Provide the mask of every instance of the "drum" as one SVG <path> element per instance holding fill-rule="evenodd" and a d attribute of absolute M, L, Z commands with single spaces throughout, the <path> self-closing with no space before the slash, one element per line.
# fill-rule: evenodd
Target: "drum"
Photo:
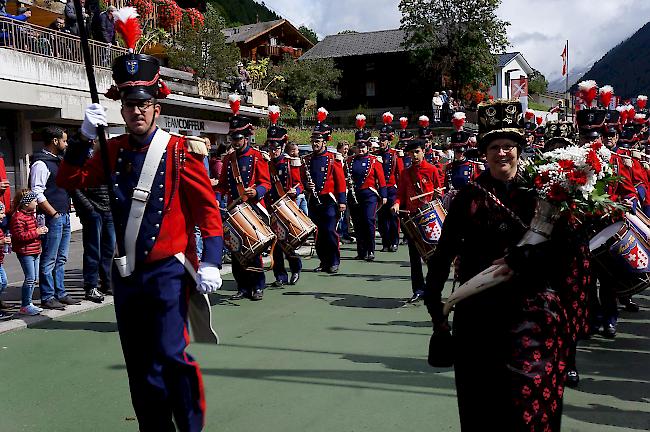
<path fill-rule="evenodd" d="M 423 206 L 415 213 L 410 215 L 410 217 L 403 220 L 404 230 L 416 247 L 422 258 L 426 261 L 432 256 L 434 252 L 441 234 L 442 227 L 446 216 L 446 212 L 440 201 L 436 199 Z"/>
<path fill-rule="evenodd" d="M 650 267 L 649 263 L 650 245 L 634 226 L 626 216 L 626 220 L 611 225 L 598 233 L 590 242 L 589 246 L 593 256 L 593 261 L 597 265 L 599 273 L 606 275 L 614 285 L 614 289 L 619 297 L 633 295 L 643 291 L 650 286 Z"/>
<path fill-rule="evenodd" d="M 295 249 L 300 247 L 316 229 L 316 225 L 302 212 L 294 201 L 286 195 L 272 204 L 271 224 L 271 228 L 280 243 L 283 250 L 289 254 L 293 254 Z"/>
<path fill-rule="evenodd" d="M 261 253 L 265 250 L 272 244 L 276 237 L 270 228 L 265 224 L 257 213 L 246 203 L 241 203 L 228 210 L 223 222 L 223 232 L 224 244 L 232 253 L 235 258 L 243 265 L 247 265 L 253 258 Z"/>

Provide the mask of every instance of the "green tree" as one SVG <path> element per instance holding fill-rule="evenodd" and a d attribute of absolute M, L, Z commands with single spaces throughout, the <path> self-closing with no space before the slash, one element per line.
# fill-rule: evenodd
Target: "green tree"
<path fill-rule="evenodd" d="M 491 85 L 496 61 L 495 53 L 503 52 L 509 44 L 507 38 L 506 29 L 509 23 L 498 18 L 496 12 L 502 0 L 400 0 L 399 8 L 402 15 L 401 28 L 407 32 L 406 46 L 412 51 L 418 64 L 431 76 L 440 75 L 449 79 L 452 87 L 456 92 L 467 85 L 477 89 L 481 83 L 485 86 Z"/>
<path fill-rule="evenodd" d="M 548 86 L 548 82 L 543 74 L 539 71 L 533 68 L 533 73 L 529 77 L 528 89 L 530 94 L 538 95 L 546 93 Z"/>
<path fill-rule="evenodd" d="M 335 99 L 339 97 L 337 85 L 341 76 L 341 71 L 337 69 L 332 59 L 318 59 L 298 61 L 287 55 L 280 64 L 275 67 L 271 75 L 276 80 L 269 86 L 270 90 L 277 92 L 287 105 L 291 106 L 301 118 L 306 100 L 320 97 Z M 276 78 L 282 76 L 282 80 Z"/>
<path fill-rule="evenodd" d="M 225 25 L 224 20 L 212 6 L 208 3 L 204 25 L 197 24 L 193 27 L 186 15 L 183 20 L 180 32 L 171 40 L 167 52 L 171 66 L 177 68 L 190 68 L 194 70 L 196 76 L 217 81 L 222 80 L 232 73 L 237 63 L 240 59 L 240 53 L 236 45 L 226 44 L 226 39 L 222 31 Z"/>
<path fill-rule="evenodd" d="M 318 43 L 319 39 L 315 31 L 303 25 L 298 28 L 300 33 L 313 43 L 314 45 Z"/>

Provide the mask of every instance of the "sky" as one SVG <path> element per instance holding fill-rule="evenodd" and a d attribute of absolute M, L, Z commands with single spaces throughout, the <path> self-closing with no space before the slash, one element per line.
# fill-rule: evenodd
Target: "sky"
<path fill-rule="evenodd" d="M 570 66 L 571 70 L 588 68 L 620 42 L 630 36 L 650 20 L 650 0 L 504 0 L 498 11 L 498 17 L 511 23 L 508 29 L 508 36 L 512 45 L 507 51 L 520 51 L 532 67 L 541 71 L 551 81 L 560 77 L 562 66 L 561 54 L 567 39 L 569 40 Z M 326 35 L 335 34 L 343 30 L 369 31 L 399 28 L 401 16 L 398 9 L 399 0 L 266 0 L 265 4 L 297 26 L 304 25 L 315 30 L 321 39 Z"/>

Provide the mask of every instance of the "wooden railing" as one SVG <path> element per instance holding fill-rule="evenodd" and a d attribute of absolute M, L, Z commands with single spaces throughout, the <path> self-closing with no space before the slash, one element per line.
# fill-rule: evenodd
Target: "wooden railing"
<path fill-rule="evenodd" d="M 47 28 L 6 18 L 0 16 L 0 47 L 19 51 L 81 64 L 83 60 L 79 37 L 64 32 L 52 30 Z M 93 65 L 100 68 L 110 69 L 113 60 L 127 51 L 125 49 L 92 40 L 89 40 L 90 50 Z"/>
<path fill-rule="evenodd" d="M 282 57 L 286 54 L 290 55 L 294 58 L 299 58 L 303 52 L 301 48 L 296 48 L 288 46 L 270 45 L 262 45 L 258 47 L 258 55 L 265 57 Z"/>

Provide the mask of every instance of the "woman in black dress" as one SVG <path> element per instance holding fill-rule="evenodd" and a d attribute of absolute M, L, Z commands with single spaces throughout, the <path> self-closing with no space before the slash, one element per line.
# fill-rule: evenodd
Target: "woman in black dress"
<path fill-rule="evenodd" d="M 565 314 L 558 295 L 551 286 L 549 277 L 562 262 L 560 251 L 565 248 L 564 239 L 552 235 L 551 240 L 536 246 L 516 247 L 534 215 L 536 199 L 535 192 L 524 188 L 518 182 L 518 160 L 524 143 L 523 130 L 517 129 L 521 108 L 518 102 L 494 102 L 479 107 L 479 148 L 486 157 L 489 168 L 475 181 L 459 191 L 449 210 L 427 280 L 426 304 L 434 324 L 434 332 L 448 331 L 446 317 L 442 315 L 441 293 L 448 276 L 452 261 L 458 256 L 457 278 L 464 283 L 497 261 L 508 265 L 511 280 L 465 299 L 456 305 L 453 322 L 455 376 L 461 425 L 463 432 L 496 428 L 507 431 L 558 431 L 560 426 L 567 351 Z"/>

